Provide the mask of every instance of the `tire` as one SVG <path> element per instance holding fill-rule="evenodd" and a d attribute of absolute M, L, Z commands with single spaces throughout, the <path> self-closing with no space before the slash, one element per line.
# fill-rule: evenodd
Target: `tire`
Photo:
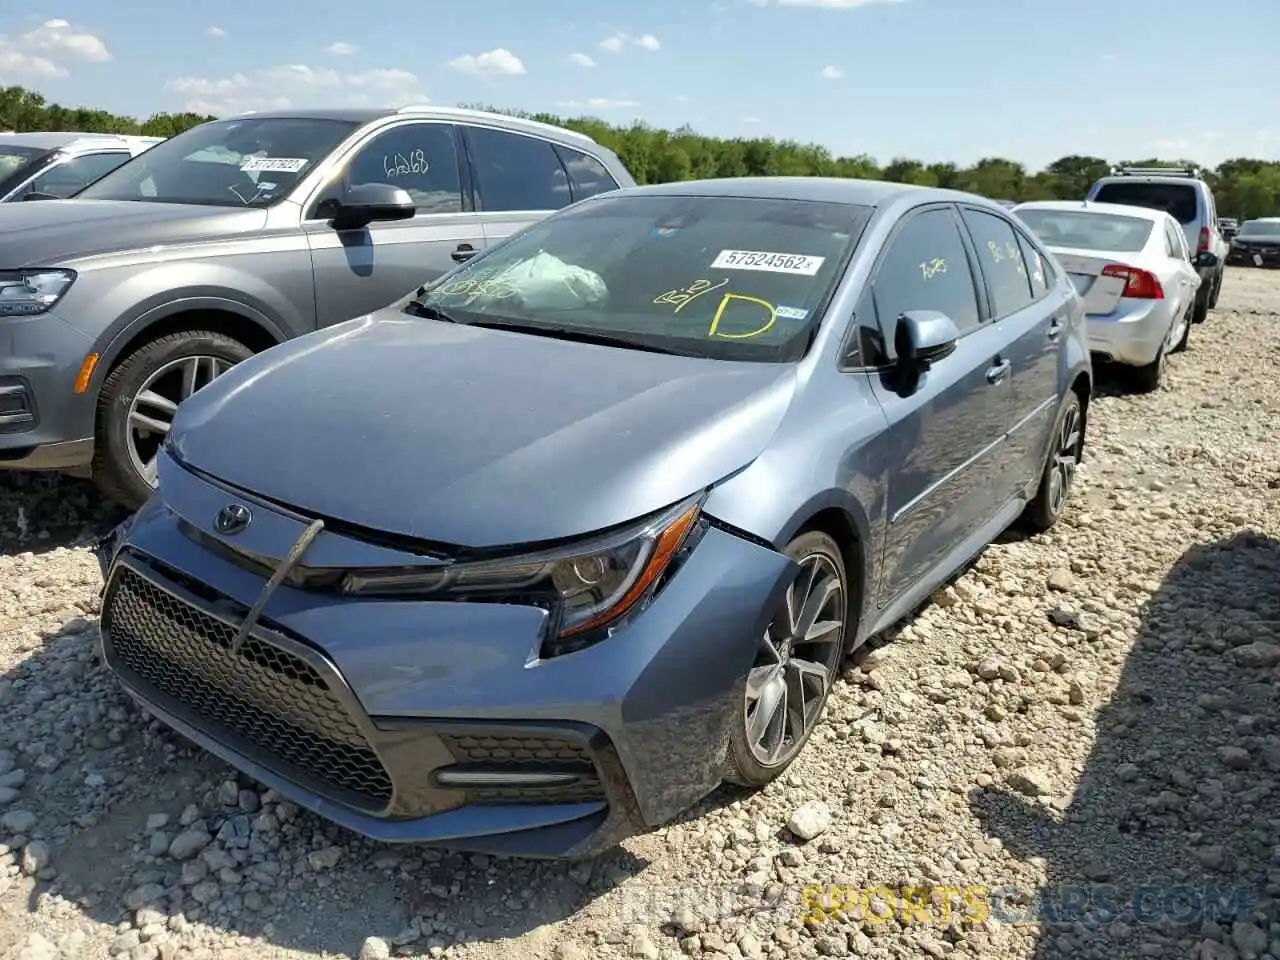
<path fill-rule="evenodd" d="M 1225 269 L 1220 269 L 1218 274 L 1208 306 L 1211 310 L 1217 307 L 1225 275 Z"/>
<path fill-rule="evenodd" d="M 1157 391 L 1163 383 L 1166 370 L 1169 349 L 1167 344 L 1162 344 L 1157 358 L 1149 364 L 1143 366 L 1132 368 L 1130 375 L 1131 382 L 1135 390 L 1140 393 L 1151 393 Z"/>
<path fill-rule="evenodd" d="M 206 379 L 196 381 L 196 390 L 213 377 L 252 355 L 252 351 L 242 343 L 222 334 L 205 330 L 192 330 L 165 335 L 145 344 L 117 364 L 107 377 L 99 394 L 96 419 L 96 441 L 92 470 L 93 480 L 105 497 L 132 511 L 140 507 L 152 493 L 152 481 L 135 466 L 131 445 L 130 413 L 139 394 L 159 374 L 162 379 L 152 386 L 167 386 L 171 377 L 181 378 L 183 367 L 179 361 L 196 361 L 197 374 L 203 368 Z M 182 398 L 168 395 L 170 402 Z"/>
<path fill-rule="evenodd" d="M 798 535 L 783 552 L 802 566 L 795 581 L 790 585 L 758 649 L 731 732 L 724 780 L 747 787 L 761 787 L 780 776 L 800 753 L 821 716 L 845 652 L 850 634 L 849 611 L 858 607 L 850 603 L 849 582 L 842 554 L 836 542 L 823 532 L 813 531 Z M 796 634 L 787 601 L 810 584 L 819 588 L 831 578 L 836 580 L 838 593 L 831 593 L 817 611 L 817 624 L 839 622 L 816 643 L 792 643 L 786 640 Z M 813 696 L 802 711 L 794 711 L 789 701 L 784 705 L 785 727 L 775 710 L 769 712 L 776 720 L 763 727 L 764 738 L 758 737 L 751 730 L 749 719 L 765 708 L 766 689 L 777 689 L 777 680 L 769 684 L 771 667 L 774 676 L 795 681 Z M 792 659 L 820 665 L 825 669 L 825 684 L 820 692 L 814 689 L 815 676 L 810 672 L 806 678 L 786 670 L 775 654 L 781 641 L 793 653 L 799 650 L 800 656 Z M 752 711 L 752 686 L 757 675 L 764 680 Z M 766 740 L 776 739 L 780 747 L 775 757 L 768 756 Z M 797 734 L 794 724 L 802 712 L 806 719 Z M 810 571 L 819 571 L 811 582 Z"/>
<path fill-rule="evenodd" d="M 1048 452 L 1036 494 L 1025 510 L 1023 519 L 1033 533 L 1045 532 L 1057 523 L 1065 509 L 1077 468 L 1082 458 L 1086 425 L 1083 406 L 1079 395 L 1072 389 L 1062 405 L 1055 421 Z M 1060 460 L 1064 456 L 1070 456 L 1070 461 Z"/>
<path fill-rule="evenodd" d="M 1210 292 L 1209 288 L 1209 284 L 1205 283 L 1200 289 L 1195 297 L 1192 318 L 1194 324 L 1204 323 L 1208 316 Z"/>

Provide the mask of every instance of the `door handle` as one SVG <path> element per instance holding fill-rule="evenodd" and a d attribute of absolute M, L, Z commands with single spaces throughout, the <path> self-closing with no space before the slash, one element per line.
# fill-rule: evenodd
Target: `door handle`
<path fill-rule="evenodd" d="M 451 254 L 452 259 L 458 263 L 462 263 L 473 257 L 477 252 L 473 246 L 468 243 L 460 243 Z"/>
<path fill-rule="evenodd" d="M 1053 317 L 1050 321 L 1047 336 L 1051 340 L 1056 340 L 1061 334 L 1063 325 L 1060 317 Z"/>
<path fill-rule="evenodd" d="M 989 384 L 993 385 L 1001 382 L 1006 378 L 1011 368 L 1011 363 L 1008 359 L 999 360 L 995 365 L 986 370 L 986 378 Z"/>

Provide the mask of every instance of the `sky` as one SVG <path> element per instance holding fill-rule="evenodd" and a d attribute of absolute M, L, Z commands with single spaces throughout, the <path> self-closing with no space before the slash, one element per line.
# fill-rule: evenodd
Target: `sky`
<path fill-rule="evenodd" d="M 1098 155 L 1113 161 L 1183 156 L 1211 165 L 1238 155 L 1280 160 L 1280 0 L 1071 0 L 596 0 L 374 0 L 299 0 L 277 4 L 227 0 L 209 6 L 145 0 L 41 0 L 58 5 L 7 18 L 0 44 L 0 85 L 22 84 L 64 105 L 86 105 L 144 118 L 154 112 L 190 110 L 218 115 L 279 107 L 484 103 L 500 107 L 674 127 L 684 124 L 716 136 L 770 136 L 823 144 L 838 155 L 870 154 L 882 163 L 899 156 L 967 164 L 986 156 L 1006 156 L 1036 169 L 1067 153 Z"/>

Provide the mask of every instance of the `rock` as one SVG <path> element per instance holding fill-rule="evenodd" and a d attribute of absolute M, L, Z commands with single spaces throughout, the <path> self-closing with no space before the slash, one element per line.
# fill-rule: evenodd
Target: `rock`
<path fill-rule="evenodd" d="M 1237 746 L 1223 746 L 1218 749 L 1217 754 L 1220 761 L 1229 768 L 1239 770 L 1248 768 L 1251 763 L 1251 757 L 1248 750 Z"/>
<path fill-rule="evenodd" d="M 1068 592 L 1072 590 L 1074 586 L 1074 578 L 1069 569 L 1059 567 L 1051 572 L 1046 581 L 1047 587 L 1051 590 L 1061 592 Z"/>
<path fill-rule="evenodd" d="M 35 876 L 48 867 L 52 858 L 51 850 L 45 842 L 38 840 L 32 840 L 24 847 L 20 865 L 22 873 L 27 876 Z"/>
<path fill-rule="evenodd" d="M 137 911 L 147 906 L 155 904 L 161 901 L 165 894 L 165 887 L 158 883 L 148 883 L 135 888 L 126 893 L 123 900 L 125 907 L 132 911 Z"/>
<path fill-rule="evenodd" d="M 179 861 L 189 860 L 195 857 L 211 843 L 213 838 L 206 830 L 198 828 L 185 830 L 174 837 L 169 848 L 169 855 Z"/>
<path fill-rule="evenodd" d="M 12 809 L 0 816 L 0 827 L 7 833 L 13 835 L 27 834 L 34 828 L 38 821 L 37 814 L 24 809 Z"/>
<path fill-rule="evenodd" d="M 566 940 L 563 940 L 556 945 L 555 954 L 556 960 L 590 960 L 590 955 L 584 947 Z"/>
<path fill-rule="evenodd" d="M 378 937 L 370 937 L 364 940 L 359 953 L 359 960 L 388 960 L 391 956 L 391 948 L 387 941 Z"/>
<path fill-rule="evenodd" d="M 307 858 L 310 868 L 317 873 L 330 870 L 337 866 L 343 855 L 343 849 L 339 846 L 331 846 L 321 850 L 311 852 Z"/>
<path fill-rule="evenodd" d="M 1008 778 L 1008 783 L 1011 788 L 1027 796 L 1034 797 L 1046 796 L 1053 793 L 1054 787 L 1048 773 L 1042 769 L 1031 767 L 1023 767 L 1011 773 Z"/>
<path fill-rule="evenodd" d="M 1221 846 L 1212 845 L 1198 848 L 1195 853 L 1197 861 L 1206 869 L 1215 870 L 1221 869 L 1225 862 L 1225 852 Z"/>
<path fill-rule="evenodd" d="M 787 828 L 795 837 L 804 842 L 812 841 L 831 827 L 832 817 L 829 807 L 821 801 L 808 801 L 793 812 L 787 823 Z"/>
<path fill-rule="evenodd" d="M 1263 641 L 1257 641 L 1242 646 L 1236 647 L 1231 651 L 1232 658 L 1240 666 L 1251 668 L 1269 668 L 1280 664 L 1280 645 L 1273 644 Z"/>
<path fill-rule="evenodd" d="M 1267 932 L 1251 923 L 1241 921 L 1237 921 L 1232 924 L 1231 933 L 1231 941 L 1243 960 L 1256 960 L 1267 951 L 1269 940 Z"/>
<path fill-rule="evenodd" d="M 145 827 L 146 833 L 152 833 L 161 829 L 169 824 L 169 815 L 162 813 L 153 813 L 148 816 L 146 822 Z"/>
<path fill-rule="evenodd" d="M 23 947 L 16 955 L 16 960 L 56 960 L 58 951 L 55 945 L 40 933 L 32 933 L 28 937 Z"/>

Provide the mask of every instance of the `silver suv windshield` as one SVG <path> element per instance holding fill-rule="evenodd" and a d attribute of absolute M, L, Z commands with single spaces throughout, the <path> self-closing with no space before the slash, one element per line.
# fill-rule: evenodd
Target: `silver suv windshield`
<path fill-rule="evenodd" d="M 1255 220 L 1244 222 L 1239 231 L 1238 236 L 1245 237 L 1253 236 L 1262 237 L 1280 237 L 1280 220 L 1268 221 Z"/>
<path fill-rule="evenodd" d="M 267 207 L 279 201 L 359 125 L 354 122 L 330 119 L 284 118 L 245 118 L 204 123 L 153 147 L 78 193 L 77 199 L 154 202 L 239 207 Z"/>

